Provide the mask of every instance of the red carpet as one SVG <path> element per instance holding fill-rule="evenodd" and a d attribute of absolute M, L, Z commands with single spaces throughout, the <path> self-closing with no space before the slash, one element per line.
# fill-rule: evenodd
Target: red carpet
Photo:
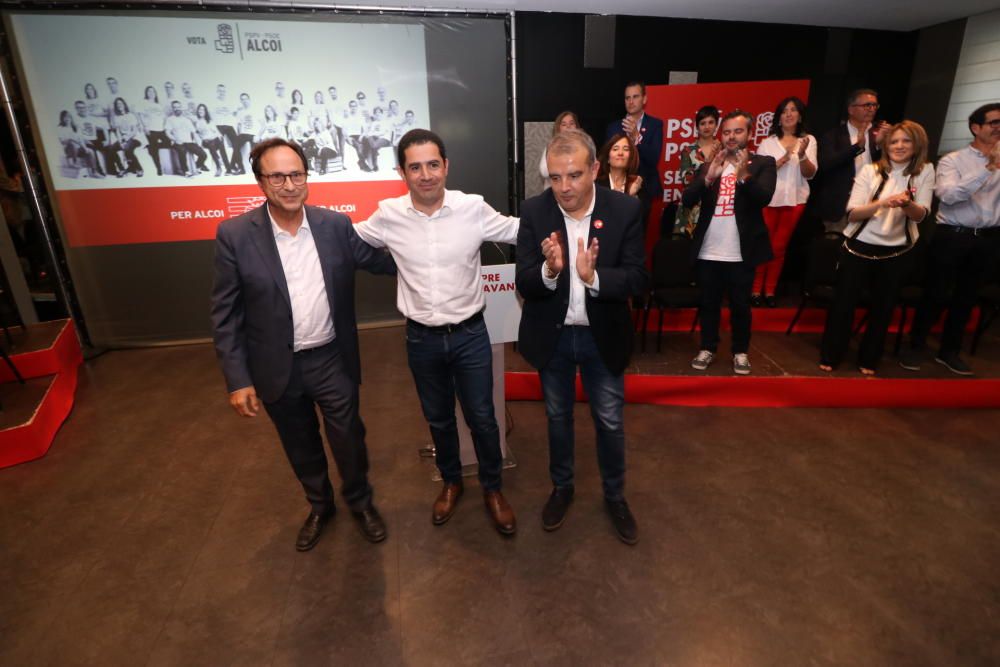
<path fill-rule="evenodd" d="M 947 380 L 799 377 L 714 377 L 625 375 L 626 401 L 630 403 L 700 407 L 712 406 L 729 407 L 819 407 L 842 408 L 1000 408 L 1000 379 Z M 537 373 L 507 372 L 505 376 L 507 400 L 542 400 L 540 382 Z M 586 400 L 578 376 L 577 381 L 577 399 Z"/>
<path fill-rule="evenodd" d="M 49 348 L 12 356 L 12 360 L 25 379 L 56 375 L 31 418 L 27 422 L 0 430 L 0 469 L 39 458 L 45 455 L 60 427 L 72 409 L 77 381 L 77 369 L 82 360 L 82 355 L 73 325 L 67 319 L 55 340 Z M 0 382 L 15 382 L 14 377 L 5 363 L 0 365 Z"/>

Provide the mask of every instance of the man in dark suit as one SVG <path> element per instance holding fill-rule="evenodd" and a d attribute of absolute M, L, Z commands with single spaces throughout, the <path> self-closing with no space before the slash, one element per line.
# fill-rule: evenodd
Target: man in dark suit
<path fill-rule="evenodd" d="M 312 508 L 295 544 L 300 552 L 313 548 L 336 509 L 315 408 L 321 409 L 329 443 L 343 482 L 342 494 L 367 539 L 377 543 L 386 537 L 385 525 L 372 502 L 364 426 L 359 415 L 358 392 L 360 365 L 354 302 L 354 272 L 359 266 L 375 273 L 395 273 L 391 258 L 360 241 L 347 216 L 304 205 L 308 195 L 307 162 L 300 146 L 282 139 L 270 139 L 255 146 L 250 157 L 254 175 L 268 202 L 263 206 L 218 226 L 211 312 L 216 350 L 230 394 L 230 404 L 243 417 L 257 416 L 261 402 L 274 423 L 287 456 Z"/>
<path fill-rule="evenodd" d="M 639 156 L 639 173 L 642 178 L 643 186 L 651 201 L 661 196 L 663 189 L 658 169 L 663 143 L 663 120 L 646 114 L 644 110 L 647 102 L 646 87 L 643 82 L 629 82 L 625 88 L 625 117 L 611 122 L 607 127 L 605 141 L 618 133 L 625 133 L 631 138 L 637 149 Z"/>
<path fill-rule="evenodd" d="M 879 107 L 877 92 L 870 89 L 858 89 L 849 94 L 847 101 L 847 121 L 823 134 L 818 143 L 819 176 L 821 180 L 818 187 L 819 213 L 826 231 L 842 233 L 847 224 L 846 209 L 856 174 L 866 165 L 879 160 L 881 156 L 881 145 L 890 126 L 887 122 L 883 121 L 873 128 L 873 121 Z"/>
<path fill-rule="evenodd" d="M 737 108 L 726 115 L 721 126 L 722 147 L 711 162 L 704 163 L 682 194 L 683 206 L 690 207 L 700 203 L 700 213 L 693 239 L 693 254 L 702 295 L 699 317 L 701 325 L 701 349 L 690 365 L 697 370 L 706 370 L 716 355 L 719 339 L 719 324 L 723 294 L 728 292 L 731 317 L 733 372 L 744 376 L 752 371 L 748 356 L 751 322 L 750 298 L 756 267 L 774 257 L 761 210 L 771 201 L 776 185 L 776 164 L 773 157 L 749 153 L 747 148 L 753 116 Z"/>
<path fill-rule="evenodd" d="M 593 141 L 580 130 L 567 130 L 553 137 L 546 150 L 551 190 L 524 202 L 517 244 L 516 286 L 524 300 L 519 337 L 519 351 L 539 372 L 545 399 L 549 434 L 550 474 L 554 488 L 542 513 L 543 527 L 549 531 L 560 528 L 574 493 L 574 443 L 573 414 L 576 370 L 579 366 L 597 432 L 597 449 L 606 505 L 621 541 L 634 545 L 638 539 L 636 522 L 624 498 L 625 444 L 623 423 L 624 375 L 632 347 L 633 330 L 628 299 L 642 291 L 646 282 L 639 200 L 594 185 L 599 166 Z"/>

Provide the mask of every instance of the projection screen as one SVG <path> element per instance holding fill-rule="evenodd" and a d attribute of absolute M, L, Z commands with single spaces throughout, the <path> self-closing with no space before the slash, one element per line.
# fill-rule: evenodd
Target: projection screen
<path fill-rule="evenodd" d="M 444 137 L 450 162 L 449 187 L 482 194 L 497 210 L 509 211 L 509 130 L 507 25 L 502 16 L 446 17 L 310 14 L 19 12 L 7 16 L 36 141 L 74 284 L 92 343 L 102 347 L 188 340 L 209 336 L 208 306 L 214 234 L 218 223 L 263 203 L 246 159 L 253 143 L 272 136 L 288 136 L 310 146 L 310 204 L 341 211 L 356 221 L 366 219 L 380 199 L 404 194 L 405 188 L 395 171 L 394 143 L 411 127 L 428 127 Z M 361 322 L 397 319 L 394 280 L 358 274 L 358 315 Z"/>

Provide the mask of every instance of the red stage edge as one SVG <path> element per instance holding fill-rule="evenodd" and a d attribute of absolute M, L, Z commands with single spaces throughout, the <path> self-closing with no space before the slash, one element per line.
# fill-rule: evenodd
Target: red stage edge
<path fill-rule="evenodd" d="M 737 407 L 760 408 L 794 407 L 811 408 L 1000 408 L 1000 379 L 966 380 L 910 380 L 866 378 L 778 377 L 712 377 L 625 375 L 625 398 L 628 403 L 696 407 Z M 506 372 L 505 383 L 507 400 L 542 401 L 540 381 L 536 373 Z M 576 389 L 578 401 L 586 399 L 578 376 Z M 947 391 L 941 389 L 946 383 Z"/>
<path fill-rule="evenodd" d="M 47 453 L 59 429 L 72 410 L 77 382 L 78 367 L 82 362 L 82 354 L 76 334 L 71 322 L 67 319 L 53 343 L 49 348 L 12 356 L 12 360 L 25 379 L 55 375 L 33 415 L 27 422 L 0 431 L 0 469 L 40 458 Z M 5 363 L 0 368 L 0 382 L 16 381 Z"/>
<path fill-rule="evenodd" d="M 752 330 L 766 332 L 785 332 L 796 312 L 796 308 L 754 308 L 752 314 Z M 690 331 L 696 312 L 692 307 L 682 309 L 664 309 L 662 332 L 683 332 Z M 827 313 L 826 309 L 813 307 L 804 309 L 792 333 L 823 333 Z M 654 308 L 650 311 L 646 328 L 647 332 L 655 333 L 658 321 L 658 311 Z M 980 316 L 978 306 L 973 310 L 966 328 L 967 333 L 974 332 Z M 720 317 L 720 330 L 730 330 L 729 308 L 723 308 Z M 900 321 L 900 309 L 896 308 L 889 329 L 889 333 L 897 333 Z M 865 314 L 865 309 L 858 308 L 855 317 L 855 327 L 860 323 Z M 944 314 L 931 330 L 936 332 L 940 331 L 944 320 Z M 912 322 L 913 314 L 912 308 L 908 315 L 908 321 Z"/>

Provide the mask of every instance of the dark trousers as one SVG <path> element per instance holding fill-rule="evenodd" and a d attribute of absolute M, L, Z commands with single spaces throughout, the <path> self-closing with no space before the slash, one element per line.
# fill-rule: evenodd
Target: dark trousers
<path fill-rule="evenodd" d="M 234 127 L 230 125 L 217 125 L 216 127 L 224 139 L 220 148 L 222 157 L 227 173 L 231 172 L 235 169 L 234 160 L 237 153 L 235 149 L 238 142 L 238 135 Z M 225 146 L 228 141 L 232 156 L 227 156 Z"/>
<path fill-rule="evenodd" d="M 225 154 L 223 145 L 224 141 L 220 136 L 215 138 L 202 141 L 202 146 L 208 149 L 211 155 L 217 171 L 220 172 L 224 169 L 228 171 L 229 167 L 226 161 Z"/>
<path fill-rule="evenodd" d="M 875 260 L 858 257 L 842 249 L 838 260 L 836 292 L 829 310 L 821 344 L 821 362 L 835 367 L 842 361 L 852 336 L 856 306 L 863 292 L 869 294 L 870 302 L 867 324 L 858 352 L 858 365 L 862 368 L 876 370 L 883 352 L 885 339 L 893 314 L 902 282 L 909 270 L 911 255 L 907 254 L 891 258 Z M 853 241 L 851 246 L 869 257 L 899 249 Z"/>
<path fill-rule="evenodd" d="M 574 464 L 575 452 L 573 415 L 576 395 L 575 382 L 578 367 L 589 402 L 596 433 L 597 454 L 604 495 L 609 500 L 623 500 L 625 481 L 624 393 L 624 374 L 611 374 L 603 362 L 589 327 L 563 326 L 553 356 L 539 372 L 545 403 L 548 425 L 549 447 L 549 470 L 553 485 L 558 488 L 572 487 L 574 483 Z"/>
<path fill-rule="evenodd" d="M 930 329 L 940 316 L 944 308 L 948 309 L 941 338 L 940 353 L 942 357 L 958 354 L 961 348 L 963 333 L 976 303 L 979 288 L 988 271 L 1000 261 L 1000 229 L 981 236 L 944 230 L 939 225 L 931 239 L 928 251 L 923 298 L 917 310 L 911 330 L 911 345 L 917 349 L 924 349 Z"/>
<path fill-rule="evenodd" d="M 235 141 L 232 146 L 232 156 L 231 161 L 233 173 L 245 174 L 247 165 L 242 156 L 242 151 L 244 146 L 253 146 L 254 136 L 251 134 L 242 133 L 237 135 Z"/>
<path fill-rule="evenodd" d="M 117 151 L 124 151 L 126 158 L 126 167 L 124 171 L 121 170 L 117 173 L 125 173 L 125 171 L 132 173 L 137 173 L 142 170 L 135 153 L 136 149 L 140 146 L 140 142 L 134 138 L 123 142 L 116 142 L 109 147 L 117 156 Z"/>
<path fill-rule="evenodd" d="M 343 483 L 342 496 L 351 510 L 360 511 L 371 505 L 372 493 L 367 477 L 369 467 L 365 437 L 365 428 L 360 417 L 358 387 L 346 372 L 337 343 L 335 341 L 322 347 L 294 354 L 289 386 L 277 401 L 265 404 L 265 408 L 276 427 L 287 457 L 305 492 L 307 500 L 315 512 L 322 514 L 330 511 L 334 505 L 333 490 L 328 474 L 328 466 L 316 412 L 316 405 L 322 414 L 328 442 Z"/>
<path fill-rule="evenodd" d="M 701 348 L 716 353 L 718 348 L 722 298 L 724 294 L 729 297 L 730 318 L 732 334 L 732 354 L 746 353 L 749 348 L 752 315 L 750 303 L 751 291 L 756 269 L 745 262 L 724 262 L 705 260 L 697 260 L 697 274 L 702 293 L 699 314 L 701 333 Z"/>
<path fill-rule="evenodd" d="M 499 490 L 501 486 L 502 455 L 498 427 L 494 411 L 493 390 L 492 351 L 484 319 L 480 314 L 445 331 L 408 321 L 406 331 L 408 359 L 423 413 L 428 424 L 436 452 L 436 464 L 445 483 L 461 483 L 462 468 L 455 410 L 456 394 L 471 433 L 478 462 L 478 476 L 483 491 Z"/>
<path fill-rule="evenodd" d="M 160 156 L 159 152 L 161 148 L 171 148 L 171 143 L 164 131 L 150 131 L 146 134 L 148 143 L 147 148 L 157 170 L 158 175 L 162 175 L 162 166 L 160 160 Z"/>
<path fill-rule="evenodd" d="M 388 139 L 381 137 L 370 137 L 366 136 L 361 140 L 363 155 L 363 159 L 371 170 L 378 170 L 378 152 L 380 148 L 387 147 L 392 145 Z"/>

